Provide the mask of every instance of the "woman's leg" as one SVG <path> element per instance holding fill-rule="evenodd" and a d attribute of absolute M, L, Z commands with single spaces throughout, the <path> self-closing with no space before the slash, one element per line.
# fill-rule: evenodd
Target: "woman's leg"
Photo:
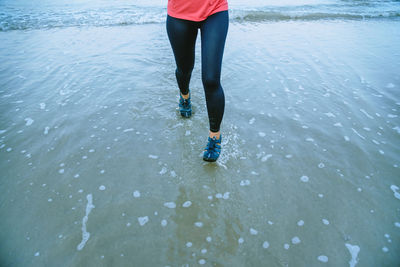
<path fill-rule="evenodd" d="M 204 87 L 211 134 L 219 132 L 221 122 L 223 117 L 225 102 L 224 93 L 220 81 L 222 60 L 229 21 L 228 11 L 223 11 L 214 14 L 207 18 L 203 23 L 201 27 L 201 38 L 202 60 L 202 81 Z M 215 137 L 219 139 L 219 135 Z"/>
<path fill-rule="evenodd" d="M 168 37 L 173 51 L 177 67 L 176 70 L 176 77 L 179 89 L 182 95 L 187 95 L 189 92 L 189 85 L 192 71 L 194 66 L 195 54 L 195 45 L 198 29 L 196 23 L 190 21 L 174 18 L 170 16 L 167 16 L 167 22 L 166 24 Z"/>

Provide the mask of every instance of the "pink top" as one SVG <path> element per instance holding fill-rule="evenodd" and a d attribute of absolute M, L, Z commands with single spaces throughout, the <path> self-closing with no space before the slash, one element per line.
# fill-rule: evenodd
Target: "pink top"
<path fill-rule="evenodd" d="M 176 18 L 194 21 L 200 21 L 205 20 L 209 16 L 215 13 L 228 10 L 228 5 L 227 0 L 168 0 L 168 15 Z"/>

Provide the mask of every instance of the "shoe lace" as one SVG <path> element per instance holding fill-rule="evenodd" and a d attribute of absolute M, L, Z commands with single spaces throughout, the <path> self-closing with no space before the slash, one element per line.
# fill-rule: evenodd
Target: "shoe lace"
<path fill-rule="evenodd" d="M 214 152 L 217 150 L 215 149 L 220 149 L 219 143 L 219 139 L 218 141 L 215 137 L 213 138 L 209 138 L 209 141 L 207 145 L 206 150 L 208 150 L 210 152 Z"/>

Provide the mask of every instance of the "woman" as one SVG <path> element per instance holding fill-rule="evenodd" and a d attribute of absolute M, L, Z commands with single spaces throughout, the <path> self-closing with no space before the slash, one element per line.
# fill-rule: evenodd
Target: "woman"
<path fill-rule="evenodd" d="M 206 161 L 216 161 L 220 154 L 221 150 L 221 139 L 220 126 L 224 111 L 225 100 L 223 90 L 220 83 L 221 69 L 222 60 L 229 20 L 228 15 L 228 4 L 226 0 L 168 0 L 167 31 L 176 62 L 176 77 L 180 93 L 179 109 L 182 117 L 191 117 L 191 102 L 189 86 L 192 71 L 194 66 L 195 54 L 195 45 L 198 29 L 200 29 L 201 35 L 201 52 L 202 80 L 205 93 L 210 129 L 208 143 L 204 151 L 203 159 Z"/>

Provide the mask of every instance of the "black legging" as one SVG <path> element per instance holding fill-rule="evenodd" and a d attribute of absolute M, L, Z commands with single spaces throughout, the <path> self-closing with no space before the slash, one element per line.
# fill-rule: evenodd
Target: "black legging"
<path fill-rule="evenodd" d="M 212 15 L 203 21 L 197 22 L 180 19 L 168 16 L 166 25 L 168 35 L 174 54 L 177 67 L 176 70 L 176 77 L 180 92 L 184 95 L 188 94 L 191 75 L 194 66 L 195 56 L 195 44 L 198 30 L 200 27 L 201 35 L 202 80 L 204 86 L 210 129 L 213 132 L 219 132 L 224 111 L 225 101 L 224 93 L 220 83 L 221 67 L 225 42 L 229 24 L 228 11 L 222 11 Z"/>

